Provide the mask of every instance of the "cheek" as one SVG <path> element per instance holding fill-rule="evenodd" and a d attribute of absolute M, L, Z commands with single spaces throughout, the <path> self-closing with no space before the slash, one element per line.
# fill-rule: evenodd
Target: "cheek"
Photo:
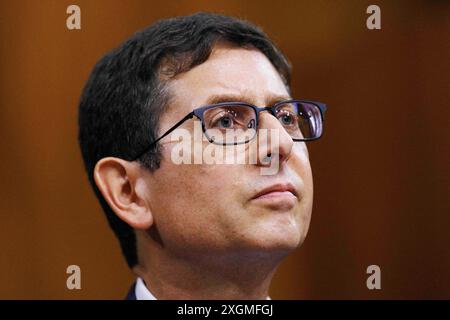
<path fill-rule="evenodd" d="M 175 165 L 170 159 L 170 155 L 164 154 L 164 159 L 161 163 L 161 167 L 156 171 L 151 182 L 152 202 L 152 209 L 156 225 L 164 242 L 174 248 L 183 243 L 184 247 L 189 246 L 199 248 L 208 243 L 213 246 L 220 246 L 222 240 L 226 238 L 225 231 L 224 213 L 228 211 L 238 211 L 240 201 L 228 201 L 240 196 L 236 190 L 242 189 L 238 174 L 225 165 Z"/>
<path fill-rule="evenodd" d="M 299 223 L 305 226 L 307 231 L 311 217 L 313 202 L 313 179 L 311 167 L 310 165 L 308 152 L 305 143 L 298 143 L 294 145 L 293 153 L 289 161 L 289 170 L 292 170 L 288 174 L 292 177 L 298 177 L 302 190 L 302 199 L 300 207 Z"/>
<path fill-rule="evenodd" d="M 307 192 L 312 194 L 313 182 L 312 175 L 312 171 L 309 159 L 309 155 L 308 150 L 305 143 L 301 142 L 302 143 L 295 143 L 292 150 L 292 154 L 289 160 L 289 167 L 294 171 L 295 175 L 299 177 L 302 181 L 303 185 Z"/>

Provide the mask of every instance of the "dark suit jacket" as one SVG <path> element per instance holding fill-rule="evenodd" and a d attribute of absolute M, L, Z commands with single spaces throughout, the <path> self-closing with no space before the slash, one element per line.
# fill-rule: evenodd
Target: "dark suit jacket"
<path fill-rule="evenodd" d="M 136 296 L 135 291 L 136 282 L 134 283 L 133 283 L 125 299 L 126 300 L 136 300 Z"/>

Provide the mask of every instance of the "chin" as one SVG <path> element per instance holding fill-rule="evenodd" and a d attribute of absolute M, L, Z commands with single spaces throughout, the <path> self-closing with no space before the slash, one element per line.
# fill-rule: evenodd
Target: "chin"
<path fill-rule="evenodd" d="M 240 235 L 236 238 L 236 244 L 241 247 L 245 247 L 249 252 L 252 251 L 263 253 L 286 255 L 301 246 L 307 235 L 309 227 L 310 215 L 303 213 L 288 211 L 289 212 L 270 212 L 258 213 L 259 216 L 255 219 L 248 220 L 243 224 L 235 225 L 240 230 L 234 234 Z"/>
<path fill-rule="evenodd" d="M 293 235 L 286 234 L 275 236 L 267 239 L 267 245 L 270 249 L 277 250 L 285 250 L 290 251 L 294 250 L 300 246 L 303 240 L 303 237 L 298 233 L 296 234 L 291 234 Z"/>
<path fill-rule="evenodd" d="M 253 246 L 263 251 L 268 252 L 277 252 L 287 254 L 299 247 L 302 243 L 305 238 L 304 232 L 297 227 L 286 228 L 288 227 L 281 228 L 273 227 L 273 226 L 268 229 L 266 228 L 259 230 L 254 240 Z"/>

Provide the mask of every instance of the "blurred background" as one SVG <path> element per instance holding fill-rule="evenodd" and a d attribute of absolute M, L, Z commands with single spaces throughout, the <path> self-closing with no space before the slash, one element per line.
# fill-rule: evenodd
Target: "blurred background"
<path fill-rule="evenodd" d="M 0 224 L 0 299 L 123 299 L 134 278 L 121 255 L 118 244 L 88 183 L 77 142 L 77 109 L 81 91 L 95 62 L 104 54 L 135 32 L 162 18 L 207 11 L 239 16 L 260 25 L 288 56 L 294 65 L 293 96 L 326 102 L 328 106 L 323 139 L 309 144 L 315 187 L 313 217 L 306 242 L 280 266 L 269 292 L 273 299 L 389 299 L 450 298 L 449 114 L 450 68 L 450 1 L 357 1 L 351 0 L 279 1 L 243 0 L 203 1 L 191 0 L 179 1 L 57 0 L 27 1 L 0 1 L 0 141 L 1 145 Z M 66 268 L 73 263 L 81 267 L 81 290 L 68 290 Z M 381 30 L 367 30 L 367 6 L 375 4 L 381 7 Z M 81 8 L 81 30 L 68 30 L 66 8 L 75 3 Z M 367 290 L 367 267 L 374 264 L 381 267 L 381 290 Z"/>

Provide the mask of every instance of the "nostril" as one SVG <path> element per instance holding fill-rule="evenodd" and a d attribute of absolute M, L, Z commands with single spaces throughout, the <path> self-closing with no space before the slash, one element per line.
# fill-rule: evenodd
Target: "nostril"
<path fill-rule="evenodd" d="M 262 159 L 261 163 L 265 165 L 269 165 L 273 160 L 272 158 L 272 154 L 270 153 L 269 153 Z"/>

